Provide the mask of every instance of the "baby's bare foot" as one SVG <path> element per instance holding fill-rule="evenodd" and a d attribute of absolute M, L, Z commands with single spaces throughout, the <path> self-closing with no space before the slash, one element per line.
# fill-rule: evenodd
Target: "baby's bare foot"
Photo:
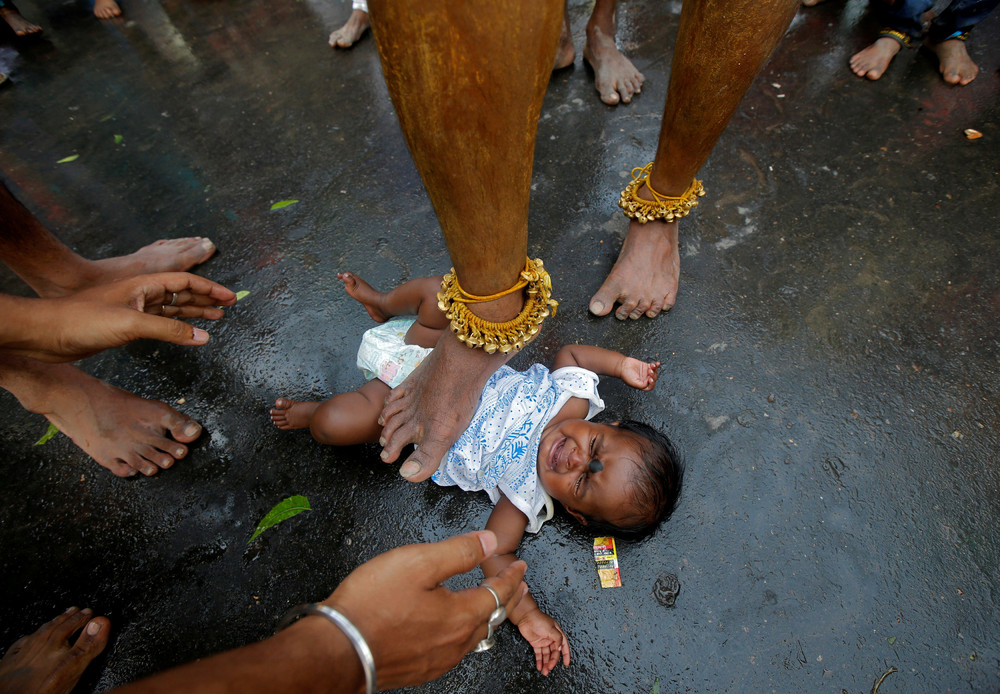
<path fill-rule="evenodd" d="M 645 78 L 626 57 L 616 47 L 613 26 L 609 28 L 588 24 L 583 55 L 595 72 L 595 85 L 603 102 L 609 105 L 616 105 L 621 102 L 627 104 L 640 92 Z"/>
<path fill-rule="evenodd" d="M 964 41 L 957 39 L 951 39 L 928 46 L 938 55 L 940 64 L 939 68 L 944 80 L 950 84 L 966 85 L 975 79 L 980 69 L 972 60 L 967 51 Z"/>
<path fill-rule="evenodd" d="M 128 477 L 140 473 L 149 476 L 171 466 L 189 452 L 185 443 L 193 442 L 202 433 L 202 427 L 195 421 L 161 402 L 144 399 L 96 379 L 68 364 L 50 364 L 20 357 L 0 356 L 0 384 L 16 396 L 26 409 L 43 415 L 89 455 L 117 476 Z"/>
<path fill-rule="evenodd" d="M 91 610 L 71 607 L 66 612 L 45 624 L 33 634 L 23 637 L 14 643 L 0 662 L 0 694 L 70 694 L 87 666 L 107 645 L 110 623 L 106 617 L 94 617 Z M 77 631 L 79 636 L 72 645 L 69 641 Z"/>
<path fill-rule="evenodd" d="M 880 37 L 874 43 L 851 57 L 850 66 L 853 72 L 860 77 L 865 77 L 871 80 L 877 80 L 882 76 L 895 55 L 900 51 L 902 45 L 896 40 L 889 37 Z"/>
<path fill-rule="evenodd" d="M 25 19 L 17 10 L 13 5 L 9 5 L 0 7 L 0 17 L 7 23 L 17 36 L 25 36 L 40 33 L 42 28 Z"/>
<path fill-rule="evenodd" d="M 278 398 L 275 403 L 275 407 L 270 410 L 271 421 L 280 429 L 285 430 L 295 430 L 309 427 L 314 413 L 321 402 L 317 401 L 298 401 L 286 398 Z"/>
<path fill-rule="evenodd" d="M 628 318 L 637 319 L 643 316 L 654 318 L 662 311 L 670 309 L 675 303 L 679 280 L 678 225 L 676 221 L 669 223 L 658 220 L 643 224 L 633 220 L 629 224 L 627 235 L 615 265 L 596 294 L 592 298 L 589 306 L 591 313 L 600 316 L 608 315 L 616 302 L 621 304 L 614 316 L 620 320 Z"/>
<path fill-rule="evenodd" d="M 392 316 L 381 309 L 381 302 L 384 294 L 374 289 L 366 282 L 355 274 L 348 272 L 337 273 L 338 278 L 342 280 L 347 294 L 362 304 L 372 319 L 378 323 L 386 322 Z"/>
<path fill-rule="evenodd" d="M 362 10 L 354 9 L 346 23 L 340 28 L 332 32 L 329 37 L 329 46 L 337 48 L 349 48 L 361 38 L 370 25 L 368 13 Z"/>
<path fill-rule="evenodd" d="M 109 19 L 120 16 L 122 13 L 120 8 L 115 0 L 95 0 L 94 15 L 101 19 Z"/>

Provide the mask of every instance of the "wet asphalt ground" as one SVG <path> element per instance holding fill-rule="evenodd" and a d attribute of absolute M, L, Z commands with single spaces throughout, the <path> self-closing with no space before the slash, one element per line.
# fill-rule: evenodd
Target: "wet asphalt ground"
<path fill-rule="evenodd" d="M 560 311 L 515 366 L 548 359 L 563 342 L 595 343 L 665 363 L 655 392 L 641 393 L 607 382 L 608 419 L 630 416 L 664 428 L 685 452 L 688 468 L 682 503 L 671 521 L 645 542 L 619 545 L 623 587 L 601 590 L 591 554 L 592 536 L 563 514 L 521 545 L 530 584 L 572 639 L 573 664 L 544 679 L 533 670 L 529 647 L 508 625 L 494 651 L 469 657 L 425 692 L 650 692 L 658 680 L 660 692 L 865 692 L 892 666 L 880 693 L 1000 691 L 1000 405 L 1000 117 L 1000 12 L 979 26 L 967 44 L 982 73 L 964 89 L 944 84 L 927 50 L 903 51 L 878 83 L 853 77 L 846 63 L 876 32 L 863 2 L 835 0 L 801 11 L 702 171 L 709 194 L 682 226 L 682 287 L 677 307 L 653 322 L 590 318 L 585 307 L 616 256 L 627 223 L 614 204 L 631 168 L 648 162 L 655 146 L 680 4 L 640 0 L 621 7 L 619 42 L 648 78 L 642 94 L 629 106 L 602 106 L 582 60 L 553 76 L 539 128 L 531 212 L 531 249 L 551 270 Z M 4 647 L 72 604 L 91 606 L 114 625 L 109 647 L 84 676 L 79 691 L 101 691 L 174 665 L 267 636 L 287 606 L 324 597 L 356 564 L 402 543 L 434 540 L 483 526 L 490 509 L 486 496 L 405 482 L 368 447 L 335 450 L 272 427 L 266 411 L 277 396 L 324 398 L 362 383 L 353 358 L 368 315 L 343 293 L 335 272 L 353 270 L 382 288 L 450 266 L 436 220 L 398 129 L 370 36 L 350 51 L 331 51 L 325 37 L 350 14 L 347 3 L 122 0 L 126 19 L 101 23 L 75 2 L 19 0 L 20 11 L 46 29 L 41 40 L 0 39 L 0 69 L 11 77 L 0 90 L 0 168 L 14 193 L 69 245 L 91 258 L 126 253 L 162 237 L 210 235 L 220 252 L 196 271 L 248 295 L 211 329 L 212 342 L 198 350 L 143 342 L 85 360 L 83 370 L 142 396 L 165 401 L 203 422 L 206 431 L 187 459 L 152 479 L 118 480 L 61 436 L 34 447 L 47 424 L 3 392 L 0 641 Z M 307 496 L 313 508 L 246 544 L 257 522 L 274 504 L 295 493 Z M 579 52 L 589 6 L 570 6 Z M 680 583 L 674 607 L 661 604 L 669 573 Z M 0 290 L 28 294 L 13 274 L 3 272 Z"/>

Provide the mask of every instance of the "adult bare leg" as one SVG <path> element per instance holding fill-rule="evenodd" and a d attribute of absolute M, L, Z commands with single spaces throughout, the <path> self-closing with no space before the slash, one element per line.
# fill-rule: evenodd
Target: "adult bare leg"
<path fill-rule="evenodd" d="M 735 112 L 740 101 L 784 33 L 796 11 L 798 0 L 686 0 L 683 4 L 664 113 L 654 165 L 650 179 L 656 192 L 669 196 L 680 196 L 687 189 Z M 633 220 L 629 225 L 625 244 L 610 274 L 590 302 L 590 312 L 606 316 L 617 302 L 621 304 L 615 314 L 618 319 L 652 317 L 674 306 L 679 278 L 678 224 L 658 220 L 643 225 Z M 644 185 L 639 192 L 640 197 L 652 199 Z"/>
<path fill-rule="evenodd" d="M 388 86 L 409 149 L 436 211 L 459 282 L 468 293 L 487 296 L 514 286 L 526 259 L 528 206 L 533 153 L 542 101 L 556 54 L 565 4 L 560 0 L 517 0 L 511 4 L 482 0 L 448 0 L 428 9 L 424 0 L 373 0 L 369 5 L 372 28 Z M 420 446 L 401 466 L 401 474 L 414 482 L 428 478 L 435 470 L 444 454 L 467 426 L 486 380 L 509 357 L 466 348 L 450 331 L 442 336 L 434 352 L 391 394 L 383 412 L 382 459 L 392 463 L 410 442 Z M 474 312 L 490 322 L 514 319 L 523 304 L 523 295 L 517 293 L 474 306 Z"/>
<path fill-rule="evenodd" d="M 143 274 L 186 270 L 208 259 L 215 251 L 215 245 L 208 238 L 194 237 L 158 241 L 128 255 L 94 261 L 83 258 L 64 245 L 29 211 L 14 197 L 4 184 L 0 181 L 0 260 L 7 265 L 42 297 L 56 297 L 68 295 L 82 289 Z"/>

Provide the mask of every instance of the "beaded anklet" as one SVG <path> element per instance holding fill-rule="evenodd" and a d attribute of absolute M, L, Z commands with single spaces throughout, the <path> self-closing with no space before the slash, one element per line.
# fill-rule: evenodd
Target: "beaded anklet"
<path fill-rule="evenodd" d="M 620 196 L 619 205 L 626 216 L 643 224 L 659 219 L 670 222 L 688 215 L 691 209 L 699 204 L 697 198 L 706 195 L 701 181 L 694 179 L 682 196 L 674 197 L 660 194 L 652 188 L 649 179 L 653 165 L 653 161 L 644 167 L 637 167 L 632 170 L 632 178 Z M 638 197 L 638 190 L 644 184 L 655 200 L 649 201 Z"/>
<path fill-rule="evenodd" d="M 488 296 L 476 296 L 464 291 L 459 284 L 454 268 L 442 279 L 441 291 L 437 295 L 439 308 L 451 322 L 451 328 L 461 342 L 471 348 L 481 348 L 490 355 L 498 351 L 504 354 L 521 349 L 537 336 L 546 317 L 554 313 L 559 303 L 551 298 L 551 279 L 541 259 L 529 259 L 516 284 L 507 290 Z M 488 302 L 510 294 L 523 288 L 527 288 L 527 296 L 523 307 L 515 319 L 498 323 L 487 321 L 472 313 L 467 304 Z"/>

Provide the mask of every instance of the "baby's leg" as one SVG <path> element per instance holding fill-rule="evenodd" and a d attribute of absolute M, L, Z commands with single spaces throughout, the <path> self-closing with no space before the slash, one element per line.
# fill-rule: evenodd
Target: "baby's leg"
<path fill-rule="evenodd" d="M 377 423 L 384 403 L 390 391 L 389 386 L 377 379 L 372 379 L 355 391 L 338 395 L 318 405 L 312 414 L 309 427 L 314 439 L 320 443 L 343 446 L 378 442 L 382 427 Z"/>
<path fill-rule="evenodd" d="M 363 305 L 374 321 L 381 323 L 394 316 L 416 315 L 417 319 L 407 334 L 406 343 L 427 347 L 432 347 L 436 344 L 441 332 L 449 324 L 442 312 L 438 309 L 436 296 L 441 284 L 441 276 L 423 277 L 406 282 L 388 292 L 379 292 L 358 276 L 347 272 L 337 274 L 344 283 L 346 292 Z"/>

